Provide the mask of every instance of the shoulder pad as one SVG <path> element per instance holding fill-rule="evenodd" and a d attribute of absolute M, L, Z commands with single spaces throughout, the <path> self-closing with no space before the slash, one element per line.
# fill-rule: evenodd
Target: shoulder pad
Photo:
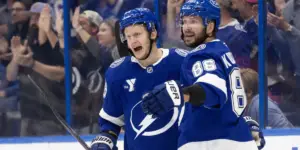
<path fill-rule="evenodd" d="M 217 8 L 220 8 L 218 4 L 215 0 L 209 0 L 209 1 L 211 4 L 212 5 Z"/>
<path fill-rule="evenodd" d="M 177 54 L 183 57 L 186 57 L 187 56 L 189 52 L 186 50 L 181 49 L 177 48 L 176 47 L 175 51 Z"/>
<path fill-rule="evenodd" d="M 202 44 L 200 45 L 190 52 L 191 53 L 202 50 L 206 48 L 206 44 Z"/>
<path fill-rule="evenodd" d="M 110 66 L 110 68 L 115 68 L 119 66 L 119 65 L 123 63 L 126 57 L 123 57 L 113 62 Z"/>

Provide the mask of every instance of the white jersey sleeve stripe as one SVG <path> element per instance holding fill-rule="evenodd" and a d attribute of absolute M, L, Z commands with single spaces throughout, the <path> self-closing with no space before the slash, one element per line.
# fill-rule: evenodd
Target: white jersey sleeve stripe
<path fill-rule="evenodd" d="M 111 122 L 119 126 L 120 126 L 120 127 L 125 125 L 124 120 L 124 115 L 122 115 L 119 117 L 114 117 L 108 114 L 103 110 L 105 109 L 101 109 L 100 114 L 99 112 L 99 116 L 106 120 Z"/>
<path fill-rule="evenodd" d="M 185 109 L 185 105 L 183 105 L 183 107 L 181 109 L 178 121 L 178 126 L 180 126 L 182 120 L 184 115 Z"/>
<path fill-rule="evenodd" d="M 227 98 L 227 91 L 226 82 L 225 80 L 221 78 L 216 75 L 208 73 L 206 73 L 206 74 L 198 78 L 196 82 L 194 83 L 200 83 L 198 82 L 209 84 L 215 87 L 216 88 L 220 89 L 226 96 L 226 100 Z"/>

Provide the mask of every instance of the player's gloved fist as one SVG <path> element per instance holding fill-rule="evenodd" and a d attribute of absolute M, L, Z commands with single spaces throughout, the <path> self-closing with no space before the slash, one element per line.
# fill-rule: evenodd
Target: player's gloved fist
<path fill-rule="evenodd" d="M 101 133 L 101 134 L 92 140 L 91 146 L 91 150 L 118 150 L 117 146 L 116 145 L 116 138 L 115 138 L 111 135 L 107 133 Z"/>
<path fill-rule="evenodd" d="M 259 124 L 254 120 L 250 117 L 249 116 L 245 116 L 244 118 L 249 126 L 252 134 L 253 138 L 255 141 L 258 147 L 258 149 L 262 149 L 265 145 L 266 143 L 262 132 L 259 127 Z"/>
<path fill-rule="evenodd" d="M 145 96 L 143 97 L 142 102 L 142 108 L 144 112 L 148 114 L 153 115 L 153 117 L 158 117 L 168 112 L 174 108 L 175 107 L 179 107 L 183 105 L 183 98 L 180 86 L 180 83 L 173 80 L 171 80 L 157 86 L 150 92 Z"/>

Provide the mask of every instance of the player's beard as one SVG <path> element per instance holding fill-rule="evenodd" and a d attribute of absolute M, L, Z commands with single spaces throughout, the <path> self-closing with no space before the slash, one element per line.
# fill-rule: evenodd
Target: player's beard
<path fill-rule="evenodd" d="M 150 40 L 150 43 L 148 47 L 146 49 L 149 51 L 146 51 L 144 56 L 141 58 L 136 58 L 141 61 L 143 60 L 146 60 L 150 55 L 152 51 L 152 48 L 153 40 Z M 144 47 L 143 48 L 144 50 Z"/>
<path fill-rule="evenodd" d="M 187 43 L 185 40 L 184 38 L 184 41 L 185 45 L 191 48 L 195 48 L 200 45 L 204 43 L 204 42 L 207 38 L 208 37 L 205 31 L 206 31 L 205 27 L 200 33 L 201 34 L 197 34 L 193 32 L 193 33 L 195 36 L 194 42 L 190 43 Z"/>

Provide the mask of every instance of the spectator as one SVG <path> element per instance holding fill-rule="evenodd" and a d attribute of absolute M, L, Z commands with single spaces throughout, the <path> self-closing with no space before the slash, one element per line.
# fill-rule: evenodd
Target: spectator
<path fill-rule="evenodd" d="M 251 67 L 250 59 L 250 55 L 252 50 L 252 45 L 251 40 L 248 36 L 242 25 L 236 19 L 232 18 L 230 13 L 231 5 L 230 1 L 228 0 L 217 0 L 221 8 L 221 21 L 217 34 L 217 38 L 225 42 L 229 48 L 235 58 L 236 61 L 239 66 L 240 67 L 247 68 Z"/>
<path fill-rule="evenodd" d="M 8 51 L 8 43 L 5 38 L 0 38 L 0 51 L 1 55 L 0 62 L 0 136 L 19 136 L 20 134 L 20 114 L 18 104 L 19 104 L 18 99 L 19 82 L 18 82 L 15 77 L 14 80 L 9 80 L 11 76 L 16 76 L 18 72 L 12 70 L 6 69 L 6 63 L 2 62 L 9 60 L 11 55 L 6 55 L 12 53 L 7 53 Z"/>
<path fill-rule="evenodd" d="M 274 0 L 269 7 L 274 7 L 273 13 L 268 12 L 267 17 L 267 29 L 268 43 L 272 44 L 276 54 L 278 55 L 278 59 L 276 67 L 273 64 L 273 69 L 268 69 L 268 87 L 272 95 L 272 99 L 279 103 L 283 103 L 282 99 L 283 100 L 289 101 L 291 93 L 292 90 L 284 90 L 293 88 L 293 83 L 295 79 L 294 76 L 295 69 L 295 65 L 292 60 L 293 55 L 293 51 L 290 45 L 288 40 L 285 39 L 289 37 L 285 37 L 283 32 L 282 27 L 274 24 L 274 22 L 279 22 L 279 18 L 283 18 L 282 15 L 282 11 L 286 4 L 284 0 Z M 273 70 L 273 72 L 269 71 Z"/>
<path fill-rule="evenodd" d="M 258 5 L 257 4 L 257 0 L 231 0 L 232 4 L 232 9 L 237 10 L 240 16 L 240 20 L 250 39 L 253 46 L 253 48 L 250 55 L 251 57 L 251 64 L 252 64 L 251 68 L 254 68 L 252 69 L 257 70 L 258 65 L 258 54 L 257 56 L 258 48 L 258 27 L 254 19 L 257 19 L 253 16 L 257 16 L 257 9 Z"/>
<path fill-rule="evenodd" d="M 11 16 L 9 10 L 10 9 L 6 1 L 1 1 L 0 4 L 0 19 L 1 17 L 0 24 L 0 36 L 6 35 L 8 31 L 8 27 L 7 25 L 10 21 L 11 23 Z"/>
<path fill-rule="evenodd" d="M 293 67 L 287 69 L 283 69 L 283 76 L 286 82 L 291 86 L 292 90 L 288 90 L 288 94 L 283 95 L 287 97 L 285 102 L 280 104 L 280 107 L 285 111 L 283 112 L 288 112 L 289 116 L 288 117 L 292 123 L 297 127 L 300 123 L 299 117 L 300 97 L 299 91 L 300 89 L 300 73 L 299 75 L 300 70 L 299 59 L 298 59 L 300 55 L 299 51 L 300 33 L 300 22 L 295 19 L 300 17 L 299 12 L 300 11 L 299 7 L 300 5 L 299 0 L 291 0 L 286 3 L 281 3 L 282 7 L 277 2 L 276 7 L 281 9 L 275 11 L 277 15 L 268 12 L 267 21 L 270 26 L 276 29 L 276 33 L 274 30 L 272 32 L 278 34 L 273 34 L 273 38 L 283 39 L 288 44 L 283 49 L 281 53 L 283 60 L 288 60 L 292 61 Z M 283 87 L 278 89 L 277 91 L 286 91 L 287 88 Z M 289 57 L 284 56 L 287 54 L 291 54 Z M 293 96 L 289 95 L 292 92 Z M 283 11 L 279 11 L 283 9 Z M 283 12 L 283 14 L 279 13 Z M 289 72 L 285 71 L 288 70 Z"/>
<path fill-rule="evenodd" d="M 100 14 L 102 17 L 107 18 L 111 17 L 116 15 L 120 8 L 123 4 L 123 0 L 100 0 L 102 1 L 96 0 L 88 0 L 83 4 L 81 5 L 81 9 L 86 10 L 91 10 L 96 12 Z M 114 11 L 115 8 L 115 13 Z"/>
<path fill-rule="evenodd" d="M 1 64 L 0 65 L 0 77 L 1 75 L 0 84 L 0 136 L 19 136 L 20 130 L 20 113 L 18 107 L 18 98 L 17 93 L 19 89 L 19 85 L 18 81 L 8 81 L 6 78 L 7 75 L 9 75 L 6 71 L 6 67 Z"/>
<path fill-rule="evenodd" d="M 44 90 L 54 106 L 63 117 L 65 116 L 64 87 L 63 81 L 64 77 L 63 55 L 60 50 L 55 48 L 59 41 L 59 46 L 62 50 L 64 47 L 62 29 L 62 24 L 57 22 L 59 39 L 58 40 L 51 27 L 51 13 L 52 9 L 47 4 L 38 2 L 32 5 L 30 12 L 31 16 L 30 25 L 31 29 L 29 35 L 28 43 L 29 47 L 19 42 L 19 53 L 14 53 L 13 57 L 17 60 L 14 65 L 14 69 L 22 68 L 25 72 L 20 77 L 22 84 L 21 98 L 22 118 L 22 131 L 21 135 L 53 135 L 66 133 L 45 103 L 44 97 L 34 91 L 35 88 L 25 75 L 30 74 Z M 97 93 L 100 89 L 102 79 L 99 73 L 104 70 L 104 66 L 108 67 L 109 63 L 102 65 L 99 69 L 99 64 L 94 56 L 101 54 L 99 46 L 96 39 L 90 35 L 96 36 L 101 19 L 94 17 L 96 14 L 86 10 L 80 17 L 78 8 L 74 14 L 73 25 L 77 25 L 76 29 L 78 40 L 88 48 L 78 49 L 72 49 L 74 78 L 75 77 L 73 92 L 73 100 L 72 112 L 74 116 L 73 128 L 79 129 L 80 133 L 88 133 L 88 130 L 80 129 L 90 124 L 90 117 L 95 113 L 91 113 L 89 107 L 94 107 L 99 109 L 99 105 L 95 105 L 91 104 L 93 95 L 90 95 L 91 92 Z M 102 54 L 101 57 L 110 58 Z M 61 19 L 61 14 L 57 19 Z"/>
<path fill-rule="evenodd" d="M 246 94 L 248 102 L 247 101 L 248 104 L 245 110 L 244 114 L 245 116 L 249 116 L 253 119 L 259 122 L 259 105 L 258 84 L 258 73 L 251 69 L 241 69 L 241 75 L 244 87 L 245 87 Z M 272 128 L 293 128 L 293 126 L 288 120 L 280 109 L 274 101 L 269 98 L 268 99 L 268 109 L 267 113 L 268 117 L 267 126 L 268 126 Z"/>
<path fill-rule="evenodd" d="M 97 38 L 97 34 L 99 31 L 99 27 L 103 20 L 101 16 L 97 13 L 93 11 L 85 11 L 80 14 L 80 9 L 78 6 L 75 10 L 74 15 L 72 21 L 72 25 L 75 31 L 78 42 L 73 44 L 72 48 L 75 50 L 73 54 L 77 54 L 77 56 L 83 60 L 81 61 L 74 62 L 78 68 L 83 77 L 87 77 L 91 70 L 99 70 L 102 75 L 113 61 L 111 54 L 109 50 L 102 47 L 98 42 Z M 64 48 L 63 41 L 62 37 L 60 40 L 60 48 Z M 58 32 L 59 37 L 63 36 L 61 30 L 59 34 Z M 77 64 L 79 62 L 82 64 Z"/>
<path fill-rule="evenodd" d="M 275 13 L 274 14 L 278 16 L 281 16 L 284 8 L 286 4 L 286 1 L 288 0 L 274 0 Z"/>
<path fill-rule="evenodd" d="M 294 101 L 297 103 L 298 109 L 300 106 L 300 92 L 299 94 L 300 88 L 300 64 L 299 60 L 300 54 L 300 50 L 299 46 L 300 40 L 300 20 L 299 22 L 300 16 L 300 0 L 289 0 L 283 10 L 283 17 L 278 17 L 274 20 L 276 27 L 277 27 L 283 31 L 284 36 L 283 38 L 287 41 L 289 45 L 293 63 L 295 67 L 295 76 L 296 80 L 295 95 Z"/>
<path fill-rule="evenodd" d="M 253 11 L 253 4 L 257 3 L 257 1 L 255 0 L 231 0 L 232 4 L 232 8 L 238 11 L 240 16 L 243 20 L 244 25 L 250 20 L 254 17 L 252 16 L 254 15 L 252 9 Z"/>
<path fill-rule="evenodd" d="M 51 17 L 53 13 L 53 11 L 50 6 L 45 3 L 38 2 L 33 4 L 28 14 L 30 14 L 30 26 L 28 34 L 28 44 L 31 48 L 34 54 L 33 56 L 35 60 L 46 65 L 54 66 L 59 65 L 64 63 L 63 58 L 60 53 L 59 49 L 55 47 L 57 45 L 58 39 L 51 26 L 52 22 L 51 18 L 49 19 L 50 15 Z M 45 74 L 43 74 L 45 72 L 39 72 L 43 75 L 51 80 L 60 80 L 62 79 L 57 76 L 51 76 L 51 77 Z M 55 72 L 62 77 L 63 77 L 63 73 Z M 47 8 L 44 13 L 43 10 L 47 5 Z M 56 58 L 57 59 L 52 59 L 52 58 Z"/>
<path fill-rule="evenodd" d="M 27 36 L 27 34 L 29 26 L 29 17 L 24 12 L 30 8 L 27 7 L 31 4 L 27 4 L 27 3 L 20 0 L 21 1 L 15 1 L 12 6 L 11 11 L 11 21 L 8 25 L 7 23 L 7 30 L 3 33 L 7 35 L 6 37 L 10 42 L 10 39 L 14 36 L 20 36 L 23 41 Z"/>
<path fill-rule="evenodd" d="M 59 99 L 53 97 L 58 96 L 54 94 L 58 88 L 56 88 L 64 83 L 60 83 L 64 77 L 63 61 L 63 57 L 59 50 L 56 50 L 52 48 L 57 40 L 56 36 L 47 23 L 51 23 L 49 19 L 47 21 L 47 14 L 44 13 L 40 14 L 43 8 L 47 8 L 45 12 L 48 11 L 50 17 L 50 9 L 46 7 L 46 4 L 38 2 L 32 5 L 30 11 L 25 13 L 30 15 L 30 29 L 28 35 L 28 44 L 22 44 L 19 38 L 16 37 L 11 40 L 16 42 L 12 43 L 12 47 L 16 47 L 17 51 L 13 51 L 13 60 L 7 68 L 13 70 L 20 71 L 19 77 L 21 90 L 20 91 L 20 105 L 22 117 L 21 124 L 21 136 L 44 135 L 53 135 L 66 133 L 63 128 L 53 115 L 51 111 L 47 106 L 43 96 L 39 93 L 36 92 L 36 88 L 27 77 L 28 75 L 35 79 L 36 82 L 42 87 L 53 104 L 61 114 L 63 117 L 65 112 L 65 103 Z"/>
<path fill-rule="evenodd" d="M 297 37 L 298 37 L 300 28 L 300 20 L 299 22 L 300 14 L 300 1 L 298 0 L 289 0 L 286 4 L 283 10 L 283 12 L 282 14 L 286 23 L 284 23 L 285 26 L 289 28 L 285 28 L 283 29 L 288 29 L 291 27 L 289 25 L 293 26 L 292 27 L 292 30 L 295 29 L 295 34 L 290 35 L 292 36 L 293 35 Z"/>
<path fill-rule="evenodd" d="M 13 54 L 13 58 L 8 68 L 12 72 L 18 72 L 20 68 L 21 72 L 19 76 L 20 80 L 20 105 L 22 118 L 21 121 L 21 136 L 45 135 L 49 135 L 62 134 L 65 132 L 60 124 L 57 122 L 50 109 L 46 106 L 45 101 L 43 96 L 36 92 L 36 87 L 28 80 L 27 75 L 31 76 L 47 93 L 49 95 L 48 91 L 52 91 L 51 86 L 55 85 L 51 81 L 47 80 L 39 74 L 35 72 L 30 72 L 31 69 L 41 71 L 43 70 L 49 73 L 49 69 L 54 69 L 51 65 L 44 68 L 45 65 L 38 62 L 33 59 L 33 52 L 26 45 L 22 45 L 19 37 L 13 37 L 11 43 L 14 50 L 12 50 Z M 56 100 L 50 96 L 49 96 L 52 104 L 57 108 L 59 112 L 64 112 L 62 102 Z M 16 76 L 10 76 L 11 79 L 16 78 Z"/>
<path fill-rule="evenodd" d="M 277 35 L 279 34 L 277 29 L 271 26 L 268 21 L 267 31 L 266 55 L 266 64 L 267 62 L 266 72 L 268 79 L 268 87 L 270 91 L 270 95 L 272 96 L 272 99 L 280 103 L 282 99 L 281 97 L 282 91 L 277 89 L 281 89 L 281 86 L 285 84 L 285 79 L 283 75 L 283 71 L 283 70 L 292 72 L 290 68 L 293 67 L 291 61 L 291 56 L 289 52 L 287 40 L 286 42 L 283 37 L 282 39 Z M 258 0 L 243 0 L 239 1 L 235 0 L 232 0 L 233 4 L 233 8 L 238 10 L 241 14 L 241 15 L 244 20 L 244 27 L 248 34 L 251 39 L 254 49 L 251 53 L 252 62 L 250 63 L 254 65 L 250 68 L 257 70 L 258 64 L 258 55 L 257 51 L 258 43 Z M 282 7 L 277 6 L 278 9 Z M 284 73 L 285 74 L 292 74 L 290 73 Z M 280 10 L 276 11 L 280 13 Z"/>
<path fill-rule="evenodd" d="M 176 1 L 172 0 L 167 0 L 167 6 L 166 25 L 167 23 L 166 28 L 167 44 L 172 46 L 173 47 L 178 47 L 189 50 L 191 48 L 186 47 L 184 43 L 182 42 L 181 37 L 182 39 L 181 33 L 180 20 L 179 22 L 180 18 L 179 12 L 180 14 L 180 8 L 184 2 L 184 0 L 180 0 Z M 168 46 L 163 46 L 166 47 L 170 47 Z"/>
<path fill-rule="evenodd" d="M 90 10 L 98 12 L 98 13 L 106 19 L 113 16 L 119 18 L 128 10 L 139 7 L 141 5 L 142 1 L 124 0 L 100 0 L 102 1 L 96 0 L 87 0 L 89 1 L 84 1 L 85 3 L 81 5 L 81 8 L 84 10 Z"/>
<path fill-rule="evenodd" d="M 299 91 L 300 88 L 295 86 L 295 77 L 297 79 L 297 71 L 299 67 L 299 62 L 297 58 L 299 57 L 298 45 L 300 37 L 299 31 L 285 20 L 282 14 L 283 10 L 285 6 L 285 0 L 276 0 L 269 6 L 274 7 L 274 10 L 271 10 L 275 13 L 268 12 L 267 19 L 267 24 L 268 48 L 267 53 L 268 57 L 268 87 L 272 95 L 272 99 L 280 102 L 282 96 L 289 97 L 292 90 L 284 90 L 286 89 L 295 88 L 294 92 L 295 91 Z M 298 98 L 299 100 L 300 95 L 295 94 L 297 97 L 293 98 L 296 103 Z M 257 25 L 253 25 L 252 27 L 257 29 Z M 278 65 L 272 65 L 275 61 Z M 271 53 L 272 49 L 276 53 Z M 286 98 L 282 99 L 290 100 Z M 257 9 L 256 12 L 257 15 Z"/>
<path fill-rule="evenodd" d="M 75 30 L 77 39 L 80 40 L 73 47 L 78 49 L 79 48 L 83 49 L 87 52 L 91 54 L 92 54 L 93 57 L 98 58 L 99 61 L 101 61 L 97 63 L 102 65 L 104 73 L 109 66 L 112 62 L 113 60 L 111 57 L 110 52 L 105 49 L 102 49 L 97 40 L 97 34 L 99 31 L 99 27 L 101 23 L 103 20 L 101 16 L 97 13 L 96 12 L 87 10 L 80 14 L 80 9 L 78 6 L 75 10 L 72 22 L 73 29 Z M 61 45 L 61 48 L 63 48 L 63 45 Z"/>
<path fill-rule="evenodd" d="M 0 36 L 0 59 L 2 64 L 7 65 L 8 63 L 11 59 L 12 54 L 9 50 L 9 45 L 7 44 L 9 44 L 7 40 L 3 37 Z"/>
<path fill-rule="evenodd" d="M 112 18 L 105 20 L 100 24 L 99 31 L 97 35 L 98 37 L 98 41 L 100 45 L 105 46 L 103 47 L 110 49 L 107 51 L 110 51 L 113 59 L 116 60 L 120 58 L 120 57 L 116 44 L 116 38 L 114 30 L 115 28 L 115 24 L 117 20 L 113 18 Z"/>
<path fill-rule="evenodd" d="M 77 118 L 74 124 L 78 126 L 79 130 L 78 129 L 79 133 L 87 133 L 86 130 L 88 128 L 81 128 L 82 126 L 87 125 L 82 123 L 90 123 L 96 127 L 97 127 L 97 119 L 98 113 L 100 109 L 101 104 L 101 100 L 104 84 L 103 79 L 103 75 L 108 67 L 113 60 L 110 51 L 99 44 L 97 40 L 97 34 L 99 30 L 99 27 L 102 22 L 102 17 L 94 11 L 85 11 L 80 14 L 80 9 L 78 6 L 75 10 L 72 20 L 72 25 L 76 34 L 77 42 L 73 44 L 71 50 L 73 70 L 75 77 L 73 90 L 74 98 L 75 96 L 79 107 L 77 107 L 78 112 L 87 112 L 83 115 L 87 116 L 91 116 L 92 121 L 90 122 L 84 118 Z M 57 23 L 56 29 L 58 33 L 59 40 L 59 44 L 61 51 L 64 47 L 64 43 L 62 25 L 62 21 L 61 17 L 57 17 L 56 25 Z M 60 12 L 58 12 L 57 16 L 61 16 Z M 95 127 L 89 126 L 90 130 Z M 84 90 L 88 87 L 88 91 Z"/>

